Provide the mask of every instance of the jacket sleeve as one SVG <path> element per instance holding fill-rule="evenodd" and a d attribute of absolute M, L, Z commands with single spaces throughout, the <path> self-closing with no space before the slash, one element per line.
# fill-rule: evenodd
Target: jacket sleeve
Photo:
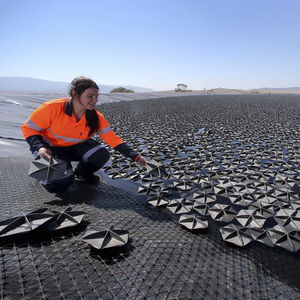
<path fill-rule="evenodd" d="M 98 132 L 99 136 L 110 146 L 113 148 L 123 143 L 125 142 L 119 137 L 119 136 L 115 134 L 110 126 L 110 125 L 106 119 L 102 114 L 98 112 L 99 122 L 100 124 Z"/>
<path fill-rule="evenodd" d="M 110 146 L 125 156 L 130 158 L 134 160 L 140 155 L 136 152 L 118 136 L 113 131 L 105 117 L 100 113 L 98 112 L 99 119 L 100 123 L 100 125 L 98 133 L 101 138 Z"/>
<path fill-rule="evenodd" d="M 46 102 L 45 102 L 33 112 L 21 127 L 22 132 L 24 137 L 29 145 L 30 145 L 30 149 L 33 153 L 42 147 L 46 147 L 50 146 L 43 140 L 41 133 L 43 130 L 49 128 L 51 124 L 51 113 L 49 107 Z"/>
<path fill-rule="evenodd" d="M 24 137 L 26 140 L 29 136 L 36 135 L 40 135 L 42 131 L 50 127 L 51 123 L 51 112 L 50 105 L 48 105 L 46 101 L 32 113 L 27 120 L 26 120 L 21 128 Z"/>
<path fill-rule="evenodd" d="M 129 145 L 124 142 L 125 143 L 123 143 L 119 145 L 114 148 L 116 150 L 125 156 L 130 158 L 136 161 L 136 160 L 140 155 L 132 149 Z"/>
<path fill-rule="evenodd" d="M 47 144 L 43 139 L 41 135 L 31 135 L 33 136 L 29 136 L 26 140 L 27 143 L 29 144 L 31 152 L 33 153 L 37 152 L 40 148 L 44 147 L 49 148 L 48 142 Z"/>

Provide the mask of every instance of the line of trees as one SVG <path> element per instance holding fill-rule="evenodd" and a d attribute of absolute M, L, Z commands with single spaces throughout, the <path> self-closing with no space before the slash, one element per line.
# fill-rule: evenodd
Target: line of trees
<path fill-rule="evenodd" d="M 135 92 L 131 89 L 129 89 L 122 87 L 117 87 L 119 88 L 114 88 L 114 89 L 109 92 L 111 93 L 133 93 Z M 187 85 L 183 83 L 179 83 L 178 85 L 177 83 L 177 86 L 174 91 L 177 92 L 189 92 L 192 90 L 188 90 L 187 87 L 188 87 Z"/>
<path fill-rule="evenodd" d="M 189 92 L 192 91 L 187 89 L 188 86 L 186 84 L 182 83 L 178 84 L 177 85 L 177 86 L 174 91 L 177 92 Z"/>
<path fill-rule="evenodd" d="M 135 92 L 131 89 L 127 89 L 123 87 L 117 87 L 119 88 L 114 88 L 114 89 L 109 92 L 111 93 L 133 93 Z"/>

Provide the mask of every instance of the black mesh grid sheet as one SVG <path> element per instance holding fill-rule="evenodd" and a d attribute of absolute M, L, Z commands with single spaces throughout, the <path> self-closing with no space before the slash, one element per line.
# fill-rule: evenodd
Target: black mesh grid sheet
<path fill-rule="evenodd" d="M 44 207 L 54 210 L 61 210 L 70 206 L 75 210 L 81 210 L 86 212 L 83 224 L 72 229 L 53 234 L 47 233 L 41 231 L 20 237 L 13 242 L 2 243 L 0 248 L 1 256 L 0 266 L 1 270 L 0 293 L 2 299 L 69 299 L 161 299 L 230 299 L 234 298 L 245 299 L 260 298 L 295 299 L 300 297 L 299 288 L 300 269 L 298 256 L 277 248 L 273 249 L 256 243 L 244 249 L 227 246 L 221 239 L 219 234 L 211 223 L 208 233 L 193 234 L 179 226 L 169 213 L 150 207 L 126 193 L 102 182 L 98 185 L 76 184 L 67 192 L 60 195 L 47 193 L 35 180 L 27 177 L 29 161 L 21 158 L 0 158 L 0 175 L 1 221 L 22 211 L 28 211 Z M 115 226 L 129 231 L 129 243 L 122 249 L 100 253 L 92 250 L 88 245 L 81 241 L 81 236 L 85 229 L 90 225 Z"/>

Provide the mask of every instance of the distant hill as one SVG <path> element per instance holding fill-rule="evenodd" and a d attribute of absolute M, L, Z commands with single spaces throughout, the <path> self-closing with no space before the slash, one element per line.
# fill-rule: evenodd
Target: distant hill
<path fill-rule="evenodd" d="M 260 90 L 300 90 L 300 87 L 295 87 L 281 88 L 274 88 L 262 87 L 264 88 L 260 88 Z"/>
<path fill-rule="evenodd" d="M 61 82 L 44 80 L 35 78 L 25 77 L 0 77 L 0 90 L 12 91 L 16 91 L 49 92 L 65 92 L 68 90 L 69 84 L 68 82 Z M 101 93 L 109 93 L 113 89 L 121 86 L 130 89 L 134 90 L 136 92 L 152 92 L 153 90 L 149 88 L 140 87 L 125 85 L 102 85 L 100 82 L 99 86 Z"/>
<path fill-rule="evenodd" d="M 272 88 L 264 87 L 266 88 L 255 89 L 251 91 L 255 91 L 261 92 L 274 93 L 282 93 L 295 94 L 299 94 L 300 92 L 300 87 L 296 87 L 280 88 Z"/>
<path fill-rule="evenodd" d="M 277 88 L 263 88 L 244 90 L 246 89 L 232 89 L 224 88 L 218 87 L 220 88 L 209 89 L 198 91 L 201 92 L 206 93 L 225 94 L 247 94 L 251 93 L 255 94 L 260 93 L 275 94 L 300 94 L 300 87 Z"/>

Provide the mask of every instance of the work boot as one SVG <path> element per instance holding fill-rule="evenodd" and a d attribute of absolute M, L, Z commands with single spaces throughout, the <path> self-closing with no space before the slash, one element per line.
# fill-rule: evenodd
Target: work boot
<path fill-rule="evenodd" d="M 73 174 L 66 178 L 55 180 L 49 181 L 51 182 L 46 182 L 41 180 L 39 181 L 42 186 L 50 192 L 53 193 L 62 192 L 67 190 L 69 186 L 73 183 L 75 178 Z"/>
<path fill-rule="evenodd" d="M 82 181 L 86 181 L 88 183 L 99 183 L 100 179 L 101 178 L 92 172 L 84 172 L 86 173 L 81 172 L 77 169 L 74 170 L 74 176 L 75 174 L 76 178 Z"/>

